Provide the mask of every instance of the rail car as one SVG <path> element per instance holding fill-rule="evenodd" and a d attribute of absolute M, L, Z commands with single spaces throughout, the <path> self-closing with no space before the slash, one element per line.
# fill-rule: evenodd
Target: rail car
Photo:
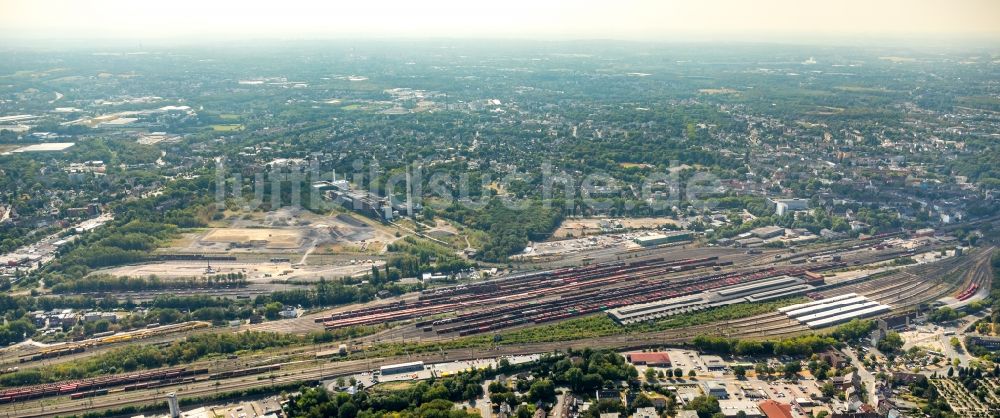
<path fill-rule="evenodd" d="M 972 297 L 978 291 L 979 287 L 979 283 L 972 283 L 968 288 L 959 294 L 956 298 L 960 301 L 964 301 Z"/>
<path fill-rule="evenodd" d="M 108 389 L 99 389 L 90 391 L 73 393 L 70 396 L 71 399 L 79 399 L 100 396 L 106 395 L 108 393 Z"/>
<path fill-rule="evenodd" d="M 0 403 L 15 402 L 51 396 L 61 395 L 127 385 L 140 382 L 157 381 L 173 378 L 192 376 L 207 373 L 207 369 L 197 369 L 189 370 L 185 368 L 170 369 L 140 372 L 83 379 L 72 381 L 31 386 L 0 391 Z"/>
<path fill-rule="evenodd" d="M 272 371 L 280 370 L 281 366 L 279 365 L 270 365 L 266 366 L 261 366 L 236 370 L 220 372 L 209 375 L 210 380 L 226 379 L 264 373 Z"/>
<path fill-rule="evenodd" d="M 83 352 L 86 349 L 82 346 L 74 346 L 76 347 L 71 347 L 56 349 L 49 349 L 33 355 L 26 355 L 19 358 L 19 363 L 24 363 L 39 360 L 52 358 L 74 354 Z"/>

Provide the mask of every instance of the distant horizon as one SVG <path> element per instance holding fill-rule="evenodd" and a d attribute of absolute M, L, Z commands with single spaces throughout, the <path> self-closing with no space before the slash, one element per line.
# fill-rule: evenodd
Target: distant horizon
<path fill-rule="evenodd" d="M 875 37 L 856 35 L 822 36 L 804 33 L 777 35 L 744 36 L 738 38 L 685 36 L 679 33 L 673 37 L 638 39 L 595 37 L 563 37 L 553 38 L 531 37 L 494 37 L 480 36 L 458 37 L 434 36 L 420 37 L 386 36 L 381 37 L 340 35 L 336 36 L 294 37 L 263 36 L 233 37 L 215 36 L 208 40 L 200 36 L 191 36 L 167 38 L 135 38 L 129 39 L 97 37 L 90 38 L 36 37 L 12 35 L 0 30 L 0 48 L 9 49 L 59 48 L 70 49 L 110 49 L 114 52 L 138 52 L 142 49 L 165 49 L 211 47 L 262 48 L 292 44 L 304 45 L 325 43 L 338 44 L 354 43 L 375 45 L 452 43 L 457 45 L 473 42 L 482 42 L 500 45 L 552 46 L 591 43 L 589 46 L 634 44 L 655 47 L 676 47 L 706 45 L 725 47 L 750 46 L 849 48 L 902 48 L 922 52 L 935 52 L 942 50 L 995 49 L 1000 55 L 1000 35 L 980 36 L 889 36 Z"/>
<path fill-rule="evenodd" d="M 799 44 L 896 45 L 1000 43 L 1000 2 L 985 0 L 957 0 L 946 4 L 932 0 L 845 0 L 836 4 L 777 0 L 744 1 L 732 0 L 678 1 L 624 0 L 614 3 L 591 0 L 574 1 L 510 0 L 499 5 L 453 0 L 430 0 L 414 2 L 395 0 L 372 0 L 362 3 L 315 3 L 302 0 L 286 0 L 279 3 L 264 0 L 214 1 L 175 0 L 169 4 L 110 0 L 79 1 L 63 0 L 0 0 L 0 42 L 144 42 L 161 44 L 208 43 L 248 40 L 299 41 L 344 40 L 473 40 L 669 42 L 758 43 Z"/>

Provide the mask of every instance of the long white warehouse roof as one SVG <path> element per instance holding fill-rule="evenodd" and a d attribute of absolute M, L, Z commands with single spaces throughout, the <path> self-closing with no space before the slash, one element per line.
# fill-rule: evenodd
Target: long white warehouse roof
<path fill-rule="evenodd" d="M 873 306 L 879 305 L 879 302 L 869 301 L 867 302 L 858 303 L 846 306 L 818 312 L 811 314 L 802 316 L 795 318 L 797 321 L 804 323 L 828 317 L 839 315 L 863 309 Z"/>
<path fill-rule="evenodd" d="M 831 317 L 810 322 L 805 324 L 811 328 L 815 328 L 827 326 L 835 324 L 856 318 L 860 318 L 884 312 L 891 310 L 891 307 L 887 305 L 878 305 L 869 308 Z"/>
<path fill-rule="evenodd" d="M 784 313 L 793 310 L 809 306 L 827 303 L 833 301 L 850 298 L 858 296 L 856 293 L 848 293 L 836 296 L 815 301 L 792 305 L 791 305 L 785 307 L 779 308 L 779 312 Z"/>
<path fill-rule="evenodd" d="M 799 282 L 799 279 L 789 276 L 782 276 L 782 277 L 744 284 L 731 287 L 728 287 L 717 290 L 718 295 L 729 296 L 735 294 L 761 289 L 794 282 Z"/>
<path fill-rule="evenodd" d="M 867 301 L 868 299 L 862 296 L 859 296 L 851 298 L 843 299 L 826 303 L 809 306 L 785 312 L 788 316 L 795 317 L 840 306 L 844 306 Z"/>

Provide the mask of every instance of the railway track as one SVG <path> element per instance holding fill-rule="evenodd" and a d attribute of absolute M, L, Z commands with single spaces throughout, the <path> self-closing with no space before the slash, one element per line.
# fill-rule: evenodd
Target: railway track
<path fill-rule="evenodd" d="M 525 344 L 517 346 L 500 346 L 485 354 L 478 350 L 463 356 L 461 349 L 440 356 L 441 360 L 452 361 L 488 356 L 545 352 L 559 349 L 588 347 L 626 349 L 686 342 L 698 335 L 723 335 L 733 338 L 751 338 L 793 336 L 814 331 L 775 312 L 741 319 L 641 334 L 616 335 L 585 340 Z M 949 274 L 975 264 L 977 271 L 989 265 L 982 262 L 984 253 L 988 261 L 988 252 L 982 251 L 954 260 L 946 260 L 913 267 L 864 283 L 865 289 L 874 299 L 890 301 L 895 298 L 901 301 L 900 306 L 911 307 L 953 290 L 958 284 L 940 280 Z M 369 360 L 353 360 L 335 363 L 321 362 L 304 362 L 310 365 L 300 369 L 291 370 L 273 379 L 239 379 L 223 382 L 227 391 L 275 384 L 322 379 L 371 369 L 373 365 L 420 359 L 439 359 L 439 353 L 422 353 L 417 355 L 376 358 Z M 155 401 L 156 393 L 144 392 L 122 399 L 92 398 L 86 402 L 34 407 L 5 408 L 10 416 L 44 416 L 82 412 L 93 408 L 93 399 L 100 399 L 101 408 L 111 408 L 135 404 L 147 404 Z M 195 381 L 179 393 L 184 397 L 202 396 L 218 392 L 218 387 Z M 290 357 L 318 352 L 319 346 L 283 350 L 283 355 Z M 939 277 L 937 281 L 920 284 L 922 277 Z M 832 294 L 843 289 L 835 289 L 824 293 Z M 327 350 L 334 345 L 322 347 Z"/>

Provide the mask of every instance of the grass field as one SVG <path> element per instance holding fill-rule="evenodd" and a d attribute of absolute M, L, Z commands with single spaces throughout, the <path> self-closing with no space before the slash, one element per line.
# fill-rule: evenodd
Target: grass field
<path fill-rule="evenodd" d="M 225 132 L 238 131 L 244 128 L 242 124 L 221 124 L 217 125 L 211 125 L 212 131 L 221 132 Z"/>

